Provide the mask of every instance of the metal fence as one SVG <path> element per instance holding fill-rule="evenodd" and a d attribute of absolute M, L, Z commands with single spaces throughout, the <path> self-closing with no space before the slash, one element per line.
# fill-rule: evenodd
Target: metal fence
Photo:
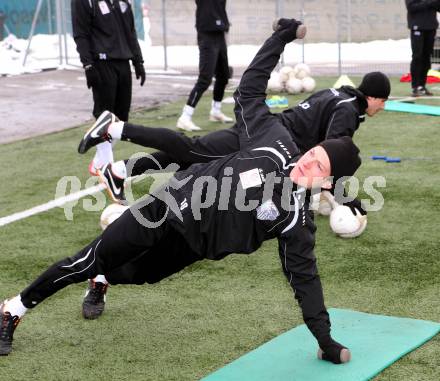
<path fill-rule="evenodd" d="M 236 55 L 248 53 L 240 47 L 251 45 L 259 46 L 270 33 L 273 20 L 278 17 L 292 17 L 302 20 L 308 27 L 307 37 L 300 48 L 284 56 L 284 63 L 307 62 L 317 73 L 334 75 L 360 73 L 373 70 L 381 70 L 390 74 L 399 74 L 408 71 L 411 53 L 406 22 L 406 12 L 405 3 L 399 0 L 232 0 L 226 4 L 231 25 L 228 40 L 230 61 L 242 63 L 251 60 L 251 56 L 241 60 L 236 60 Z M 196 45 L 195 16 L 195 0 L 150 0 L 144 2 L 149 10 L 149 18 L 151 25 L 150 36 L 154 46 L 167 46 L 168 58 L 165 54 L 163 67 L 181 70 L 187 66 L 186 57 L 175 58 L 178 54 L 178 45 Z M 386 47 L 391 46 L 399 48 L 399 54 L 395 54 Z M 384 54 L 373 50 L 374 56 L 371 52 L 376 45 Z M 392 44 L 391 40 L 404 40 L 399 44 Z M 196 48 L 192 53 L 197 54 Z"/>
<path fill-rule="evenodd" d="M 283 59 L 285 63 L 307 62 L 317 74 L 358 74 L 373 70 L 381 70 L 389 74 L 401 74 L 408 71 L 411 52 L 406 24 L 406 10 L 404 2 L 400 0 L 228 0 L 227 5 L 231 26 L 228 36 L 229 55 L 232 66 L 246 66 L 259 46 L 271 32 L 272 21 L 278 17 L 293 17 L 303 20 L 308 27 L 307 39 L 287 49 Z M 131 0 L 136 5 L 135 10 L 145 16 L 142 25 L 137 25 L 139 39 L 147 40 L 142 45 L 147 69 L 161 69 L 184 72 L 197 70 L 198 60 L 198 51 L 196 43 L 195 18 L 195 0 Z M 55 20 L 48 28 L 59 36 L 59 62 L 79 64 L 77 53 L 71 37 L 70 0 L 35 0 L 41 9 L 34 13 L 33 21 L 34 29 L 29 35 L 31 37 L 40 19 Z M 47 9 L 42 10 L 45 3 L 52 8 L 52 17 L 47 16 Z M 388 49 L 392 41 L 397 41 L 393 46 L 393 50 Z"/>

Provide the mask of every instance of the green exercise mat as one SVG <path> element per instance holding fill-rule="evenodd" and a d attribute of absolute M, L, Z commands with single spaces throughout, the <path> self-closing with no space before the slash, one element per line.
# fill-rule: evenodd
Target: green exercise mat
<path fill-rule="evenodd" d="M 304 324 L 282 334 L 204 378 L 202 381 L 339 381 L 369 380 L 401 357 L 418 347 L 436 335 L 440 330 L 440 323 L 406 318 L 402 318 L 370 314 L 354 311 L 339 309 L 329 309 L 332 325 L 332 337 L 350 348 L 352 355 L 352 359 L 349 363 L 337 365 L 317 359 L 316 355 L 318 347 L 316 341 Z"/>
<path fill-rule="evenodd" d="M 406 112 L 409 113 L 423 114 L 436 116 L 440 116 L 440 107 L 436 106 L 409 103 L 397 101 L 386 101 L 385 104 L 385 110 L 388 111 Z"/>

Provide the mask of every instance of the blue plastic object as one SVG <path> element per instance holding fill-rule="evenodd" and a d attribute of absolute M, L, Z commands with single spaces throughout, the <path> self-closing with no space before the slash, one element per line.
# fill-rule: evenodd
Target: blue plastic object
<path fill-rule="evenodd" d="M 288 100 L 286 97 L 282 96 L 276 96 L 276 95 L 269 98 L 265 101 L 267 106 L 271 108 L 284 108 L 288 107 Z"/>
<path fill-rule="evenodd" d="M 387 160 L 387 156 L 372 155 L 374 156 L 370 157 L 374 160 Z"/>
<path fill-rule="evenodd" d="M 393 157 L 387 157 L 386 160 L 387 163 L 400 163 L 401 161 L 401 159 L 397 157 L 391 158 Z"/>

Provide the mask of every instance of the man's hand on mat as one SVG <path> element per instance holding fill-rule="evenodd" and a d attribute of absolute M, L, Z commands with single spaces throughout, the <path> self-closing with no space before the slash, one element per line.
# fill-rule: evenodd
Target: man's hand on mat
<path fill-rule="evenodd" d="M 351 353 L 348 349 L 337 342 L 330 338 L 319 343 L 320 347 L 317 354 L 319 359 L 331 362 L 335 364 L 339 364 L 348 362 L 351 358 Z"/>

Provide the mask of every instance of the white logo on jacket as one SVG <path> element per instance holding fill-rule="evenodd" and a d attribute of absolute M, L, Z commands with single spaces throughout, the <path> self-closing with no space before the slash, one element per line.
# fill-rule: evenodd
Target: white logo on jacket
<path fill-rule="evenodd" d="M 119 5 L 122 13 L 125 13 L 126 12 L 128 7 L 127 3 L 123 1 L 119 1 Z"/>
<path fill-rule="evenodd" d="M 272 200 L 267 200 L 260 206 L 256 209 L 257 213 L 257 219 L 262 220 L 274 221 L 280 214 L 276 206 L 273 202 Z"/>
<path fill-rule="evenodd" d="M 109 14 L 110 12 L 110 10 L 106 2 L 104 1 L 99 1 L 98 4 L 102 14 L 105 15 L 105 14 Z"/>

